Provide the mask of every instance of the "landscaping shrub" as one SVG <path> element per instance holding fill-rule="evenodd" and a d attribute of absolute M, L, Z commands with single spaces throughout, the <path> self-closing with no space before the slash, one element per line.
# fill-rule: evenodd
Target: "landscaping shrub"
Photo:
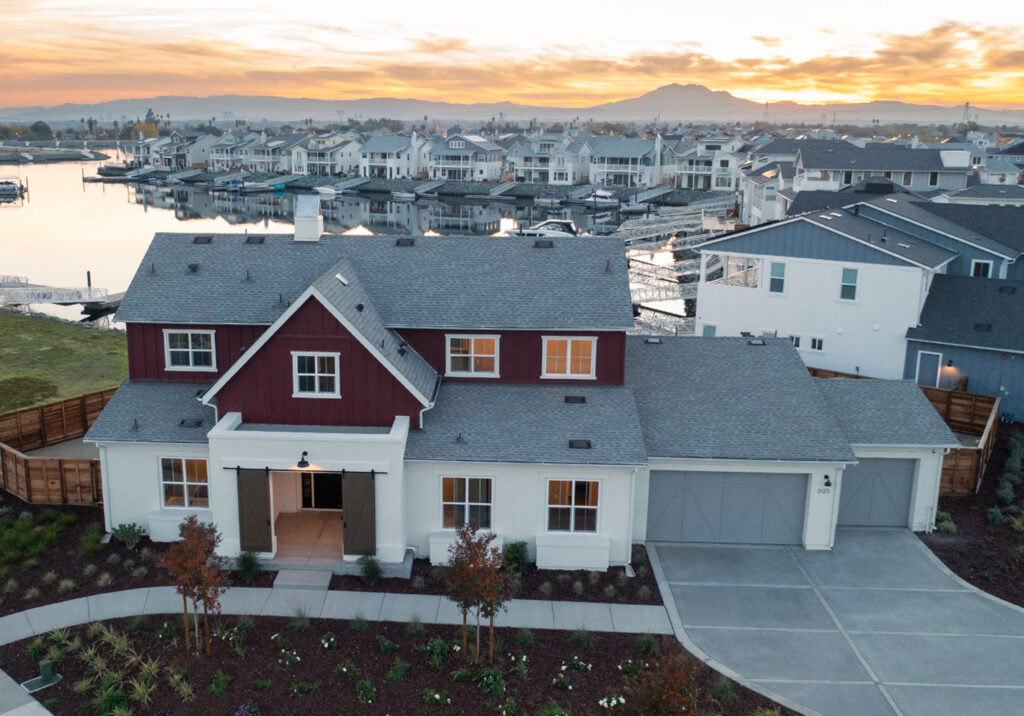
<path fill-rule="evenodd" d="M 259 706 L 250 700 L 240 705 L 233 716 L 261 716 L 261 712 Z M 267 683 L 269 687 L 269 679 Z"/>
<path fill-rule="evenodd" d="M 583 581 L 577 580 L 574 581 L 572 586 L 574 593 L 578 596 L 582 596 L 584 589 Z"/>
<path fill-rule="evenodd" d="M 296 611 L 295 616 L 289 621 L 289 626 L 294 633 L 302 633 L 309 629 L 311 624 L 309 616 L 300 609 Z"/>
<path fill-rule="evenodd" d="M 691 661 L 684 662 L 679 656 L 673 654 L 657 662 L 649 669 L 645 670 L 633 681 L 625 686 L 623 690 L 627 708 L 626 713 L 634 714 L 669 714 L 698 712 L 696 697 L 698 690 Z"/>
<path fill-rule="evenodd" d="M 78 554 L 81 556 L 92 556 L 102 551 L 103 547 L 101 541 L 105 534 L 102 524 L 95 522 L 89 524 L 83 532 L 80 538 Z"/>
<path fill-rule="evenodd" d="M 646 633 L 637 636 L 634 640 L 633 647 L 639 653 L 645 655 L 654 655 L 660 650 L 660 640 L 654 635 Z"/>
<path fill-rule="evenodd" d="M 936 522 L 935 527 L 938 532 L 943 533 L 955 533 L 957 530 L 956 526 L 953 521 L 950 513 L 943 511 L 938 511 L 936 514 Z"/>
<path fill-rule="evenodd" d="M 376 639 L 379 651 L 382 654 L 387 654 L 395 652 L 398 648 L 397 644 L 383 635 L 377 635 Z"/>
<path fill-rule="evenodd" d="M 290 686 L 290 690 L 294 693 L 302 695 L 314 692 L 319 688 L 319 682 L 296 682 Z"/>
<path fill-rule="evenodd" d="M 1004 523 L 1005 519 L 1002 510 L 998 507 L 992 507 L 986 511 L 986 517 L 990 524 L 995 525 L 1000 525 Z"/>
<path fill-rule="evenodd" d="M 142 528 L 135 523 L 123 523 L 115 527 L 111 532 L 112 538 L 121 542 L 130 550 L 134 550 L 145 534 Z"/>
<path fill-rule="evenodd" d="M 230 675 L 219 669 L 218 669 L 213 678 L 208 688 L 209 693 L 216 696 L 225 693 L 232 679 Z"/>
<path fill-rule="evenodd" d="M 248 551 L 241 553 L 236 559 L 234 571 L 239 580 L 246 585 L 251 585 L 255 584 L 263 570 L 259 558 L 254 552 Z"/>
<path fill-rule="evenodd" d="M 352 677 L 359 675 L 359 670 L 352 661 L 347 660 L 335 666 L 335 673 L 341 676 Z"/>
<path fill-rule="evenodd" d="M 1002 482 L 995 493 L 997 501 L 1000 505 L 1009 505 L 1013 502 L 1014 496 L 1013 486 L 1006 482 Z"/>
<path fill-rule="evenodd" d="M 358 560 L 362 578 L 365 584 L 370 587 L 375 586 L 380 580 L 382 573 L 380 565 L 377 559 L 370 555 L 363 555 Z"/>
<path fill-rule="evenodd" d="M 712 686 L 709 691 L 711 698 L 719 704 L 728 704 L 736 701 L 738 697 L 732 684 L 727 678 L 719 677 Z"/>
<path fill-rule="evenodd" d="M 263 691 L 269 689 L 273 682 L 269 679 L 258 679 L 251 682 L 251 688 L 255 691 Z"/>
<path fill-rule="evenodd" d="M 538 587 L 538 591 L 545 597 L 550 597 L 553 591 L 553 587 L 551 583 L 547 581 L 545 581 Z"/>
<path fill-rule="evenodd" d="M 396 657 L 385 676 L 385 680 L 392 683 L 403 681 L 410 666 L 410 663 L 403 660 L 399 657 Z"/>
<path fill-rule="evenodd" d="M 594 640 L 591 634 L 585 629 L 577 629 L 570 634 L 569 640 L 570 645 L 578 649 L 592 649 L 594 646 Z"/>
<path fill-rule="evenodd" d="M 445 692 L 430 688 L 420 691 L 420 697 L 424 704 L 434 706 L 450 704 L 450 698 L 448 698 Z"/>
<path fill-rule="evenodd" d="M 502 555 L 504 563 L 507 568 L 520 574 L 524 573 L 528 563 L 528 549 L 526 541 L 516 541 L 508 543 L 504 546 Z"/>
<path fill-rule="evenodd" d="M 354 633 L 365 633 L 368 628 L 368 623 L 366 619 L 360 616 L 356 616 L 351 622 L 348 629 Z"/>
<path fill-rule="evenodd" d="M 638 599 L 645 601 L 650 599 L 652 594 L 651 589 L 646 585 L 641 585 L 637 591 L 637 595 Z"/>
<path fill-rule="evenodd" d="M 1024 479 L 1018 472 L 1012 472 L 1008 470 L 1002 475 L 1002 482 L 1010 485 L 1014 487 L 1021 485 L 1021 484 Z"/>
<path fill-rule="evenodd" d="M 362 703 L 368 704 L 372 704 L 376 698 L 376 689 L 370 681 L 364 679 L 356 683 L 356 691 L 358 700 Z"/>
<path fill-rule="evenodd" d="M 426 632 L 426 628 L 418 617 L 413 617 L 408 623 L 405 629 L 406 634 L 410 636 L 423 636 Z"/>

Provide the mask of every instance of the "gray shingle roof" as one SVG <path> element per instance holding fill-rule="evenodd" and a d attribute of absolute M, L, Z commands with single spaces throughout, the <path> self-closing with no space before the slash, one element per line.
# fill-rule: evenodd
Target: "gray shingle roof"
<path fill-rule="evenodd" d="M 424 428 L 410 432 L 405 455 L 410 460 L 616 465 L 646 465 L 646 454 L 632 389 L 621 386 L 524 385 L 470 383 L 443 383 L 440 389 L 436 406 L 424 414 Z M 591 449 L 569 448 L 569 440 L 591 440 Z M 585 404 L 565 403 L 566 394 L 586 396 Z M 461 432 L 462 441 L 456 441 Z"/>
<path fill-rule="evenodd" d="M 789 461 L 822 461 L 851 462 L 855 460 L 847 439 L 789 339 L 765 339 L 765 345 L 748 345 L 745 338 L 664 337 L 661 344 L 646 344 L 641 336 L 629 336 L 626 348 L 626 384 L 633 388 L 649 457 Z"/>
<path fill-rule="evenodd" d="M 908 329 L 908 339 L 1009 351 L 1024 352 L 1024 281 L 1016 281 L 942 275 L 935 275 L 921 314 L 919 326 Z"/>
<path fill-rule="evenodd" d="M 949 196 L 958 199 L 964 198 L 1008 201 L 1013 200 L 1019 201 L 1024 200 L 1024 185 L 1010 184 L 978 184 L 950 193 Z"/>
<path fill-rule="evenodd" d="M 551 248 L 534 248 L 533 239 L 509 237 L 415 237 L 415 246 L 398 246 L 392 238 L 323 235 L 319 242 L 295 242 L 291 235 L 267 235 L 263 244 L 245 244 L 245 234 L 216 234 L 210 244 L 192 244 L 195 234 L 158 234 L 154 237 L 118 310 L 118 321 L 131 322 L 271 324 L 310 285 L 343 257 L 349 259 L 385 325 L 390 328 L 445 328 L 559 330 L 571 327 L 581 330 L 628 330 L 633 322 L 625 259 L 620 241 L 607 237 L 559 238 Z M 188 264 L 198 264 L 196 272 L 189 272 Z"/>
<path fill-rule="evenodd" d="M 84 439 L 99 442 L 182 443 L 207 444 L 207 432 L 215 426 L 214 409 L 200 404 L 199 397 L 210 387 L 210 383 L 158 382 L 141 382 L 125 381 L 92 425 Z M 191 427 L 180 424 L 184 420 L 202 420 L 201 426 Z"/>
<path fill-rule="evenodd" d="M 1004 256 L 1015 257 L 1018 252 L 998 239 L 983 234 L 971 227 L 946 218 L 945 213 L 969 214 L 958 209 L 932 209 L 935 207 L 956 206 L 917 201 L 911 197 L 890 195 L 871 200 L 870 203 L 882 210 L 910 220 L 927 227 Z"/>
<path fill-rule="evenodd" d="M 854 445 L 904 445 L 957 448 L 961 445 L 918 386 L 911 381 L 862 379 L 816 379 L 817 386 L 831 408 L 848 440 Z"/>
<path fill-rule="evenodd" d="M 591 157 L 611 157 L 640 158 L 654 151 L 655 144 L 654 140 L 645 140 L 626 138 L 608 138 L 598 144 L 592 153 Z"/>
<path fill-rule="evenodd" d="M 956 171 L 967 173 L 970 168 L 948 168 L 943 165 L 939 150 L 927 149 L 911 149 L 896 145 L 870 144 L 863 149 L 846 142 L 839 142 L 828 146 L 809 145 L 800 147 L 800 157 L 798 161 L 805 169 L 899 171 Z"/>
<path fill-rule="evenodd" d="M 1015 251 L 1024 251 L 1024 208 L 1009 206 L 988 206 L 945 204 L 930 202 L 918 202 L 915 206 L 935 216 L 988 238 Z M 995 196 L 1024 196 L 1024 187 L 1017 185 L 1004 186 L 1000 185 L 977 185 L 971 189 L 957 192 L 956 196 L 971 195 L 974 189 L 987 194 L 992 189 L 1002 189 L 1011 190 L 1011 194 Z"/>
<path fill-rule="evenodd" d="M 411 149 L 411 138 L 403 136 L 379 135 L 370 137 L 360 150 L 362 154 L 377 153 L 383 153 L 405 151 Z"/>
<path fill-rule="evenodd" d="M 877 248 L 917 264 L 936 269 L 959 255 L 954 251 L 939 246 L 843 210 L 831 211 L 809 213 L 800 218 L 823 227 L 828 228 L 870 243 Z"/>

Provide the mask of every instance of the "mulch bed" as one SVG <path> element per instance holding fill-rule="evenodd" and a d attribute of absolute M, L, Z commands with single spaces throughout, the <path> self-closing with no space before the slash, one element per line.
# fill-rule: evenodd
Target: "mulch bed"
<path fill-rule="evenodd" d="M 661 605 L 662 600 L 643 546 L 635 545 L 633 565 L 636 576 L 628 578 L 623 567 L 613 567 L 604 572 L 580 570 L 542 570 L 529 563 L 519 581 L 520 585 L 514 598 L 569 601 Z M 329 588 L 339 590 L 390 592 L 397 593 L 443 595 L 447 594 L 441 568 L 431 565 L 427 558 L 415 559 L 410 580 L 394 578 L 382 579 L 374 586 L 367 585 L 360 576 L 334 575 Z"/>
<path fill-rule="evenodd" d="M 1024 605 L 1024 532 L 1015 532 L 1009 524 L 991 525 L 986 516 L 986 511 L 997 504 L 995 493 L 1001 478 L 1008 453 L 1008 440 L 1011 435 L 1024 433 L 1024 423 L 1000 424 L 995 448 L 988 464 L 979 493 L 969 496 L 940 498 L 939 510 L 949 512 L 956 527 L 956 533 L 921 534 L 921 539 L 949 568 L 966 581 L 992 594 L 1017 605 Z M 1017 487 L 1014 504 L 1019 504 L 1024 496 L 1024 488 Z"/>
<path fill-rule="evenodd" d="M 47 604 L 101 593 L 138 588 L 170 585 L 171 581 L 166 571 L 158 566 L 158 560 L 169 547 L 169 543 L 155 543 L 144 537 L 133 551 L 115 541 L 104 545 L 93 555 L 83 555 L 81 540 L 91 523 L 104 524 L 102 507 L 32 505 L 0 490 L 0 507 L 10 507 L 11 511 L 2 517 L 17 520 L 23 512 L 32 515 L 33 523 L 48 522 L 55 515 L 71 515 L 75 521 L 62 528 L 56 543 L 43 554 L 35 565 L 21 557 L 9 563 L 0 564 L 0 616 Z M 263 572 L 254 586 L 271 587 L 277 572 Z M 75 587 L 63 595 L 57 592 L 61 580 L 74 580 Z M 228 582 L 234 586 L 241 586 L 230 572 Z M 52 571 L 57 576 L 50 581 L 44 580 L 44 575 Z M 145 567 L 145 575 L 138 571 L 139 567 Z M 33 588 L 40 593 L 33 596 Z"/>
<path fill-rule="evenodd" d="M 142 624 L 128 618 L 107 623 L 127 632 L 134 650 L 146 658 L 157 658 L 161 664 L 150 704 L 143 706 L 128 698 L 125 702 L 139 713 L 204 715 L 245 714 L 400 714 L 417 713 L 470 714 L 490 713 L 509 696 L 515 699 L 517 714 L 533 714 L 553 700 L 573 714 L 605 713 L 598 701 L 627 683 L 619 666 L 626 658 L 653 664 L 673 653 L 683 655 L 680 645 L 671 637 L 654 637 L 657 655 L 642 654 L 633 635 L 592 633 L 590 646 L 572 645 L 569 632 L 541 630 L 532 631 L 532 644 L 517 642 L 518 630 L 498 629 L 495 665 L 505 681 L 505 698 L 485 694 L 477 683 L 453 680 L 453 673 L 464 665 L 459 653 L 451 651 L 434 668 L 419 648 L 435 637 L 452 646 L 460 642 L 459 626 L 426 626 L 413 635 L 406 623 L 363 623 L 363 633 L 354 632 L 352 622 L 314 619 L 305 631 L 296 632 L 289 618 L 256 617 L 243 639 L 244 656 L 239 656 L 226 638 L 214 639 L 212 658 L 187 653 L 183 645 L 156 637 L 162 624 L 174 623 L 180 639 L 181 614 L 149 618 Z M 139 677 L 139 666 L 115 655 L 113 644 L 81 627 L 68 630 L 68 636 L 81 638 L 84 646 L 95 643 L 107 663 L 85 688 L 85 694 L 75 693 L 75 685 L 87 674 L 81 648 L 68 650 L 59 670 L 64 679 L 36 696 L 56 714 L 76 714 L 95 710 L 84 704 L 97 696 L 102 674 L 120 670 L 121 686 L 113 687 L 129 695 L 131 679 Z M 777 706 L 767 699 L 731 682 L 692 658 L 687 663 L 701 707 L 690 712 L 742 716 Z M 31 639 L 0 648 L 0 666 L 19 682 L 37 675 L 36 659 L 26 655 Z M 176 698 L 169 684 L 168 666 L 183 670 L 196 698 L 186 703 Z M 290 667 L 279 662 L 282 648 L 271 640 L 279 633 L 300 659 Z M 377 689 L 372 705 L 358 702 L 356 683 L 365 678 Z M 442 691 L 451 703 L 436 707 L 424 705 L 422 693 L 427 688 Z M 397 657 L 410 664 L 403 680 L 391 682 L 385 678 Z M 214 696 L 208 689 L 218 669 L 232 678 L 223 693 Z M 592 669 L 562 671 L 562 663 L 576 655 Z M 507 653 L 526 654 L 526 674 L 518 674 Z M 336 665 L 349 660 L 358 668 L 358 676 L 338 675 Z M 569 692 L 551 684 L 557 674 L 568 674 L 574 688 Z M 398 645 L 393 653 L 382 653 L 377 640 L 383 636 Z M 319 686 L 308 694 L 295 693 L 291 687 L 300 682 Z M 336 637 L 336 648 L 325 650 L 320 641 L 328 631 Z M 238 617 L 215 618 L 223 630 L 239 624 Z M 263 690 L 253 689 L 253 680 L 270 680 Z M 238 708 L 249 701 L 259 708 L 245 713 Z M 485 628 L 480 636 L 486 651 L 487 633 Z"/>

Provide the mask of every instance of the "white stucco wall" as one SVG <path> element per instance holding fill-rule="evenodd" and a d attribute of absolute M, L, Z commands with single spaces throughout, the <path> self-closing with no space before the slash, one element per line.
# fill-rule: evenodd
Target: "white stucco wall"
<path fill-rule="evenodd" d="M 760 286 L 752 288 L 702 282 L 698 287 L 697 310 L 697 334 L 701 335 L 705 325 L 714 325 L 717 336 L 738 336 L 743 330 L 758 335 L 764 332 L 776 332 L 781 337 L 796 335 L 801 338 L 799 350 L 806 364 L 815 367 L 882 378 L 902 379 L 906 348 L 906 330 L 917 324 L 922 296 L 922 270 L 912 267 L 753 255 L 761 261 Z M 856 268 L 858 272 L 856 301 L 839 299 L 843 268 Z M 770 293 L 769 288 L 769 266 L 774 261 L 785 263 L 784 293 Z M 822 351 L 811 350 L 811 338 L 823 338 Z"/>
<path fill-rule="evenodd" d="M 442 531 L 441 479 L 446 476 L 487 477 L 492 478 L 492 530 L 500 536 L 505 544 L 520 539 L 528 543 L 531 559 L 536 559 L 538 536 L 545 545 L 549 561 L 545 563 L 543 554 L 540 566 L 575 568 L 601 568 L 600 543 L 604 540 L 604 565 L 627 563 L 632 542 L 628 540 L 631 468 L 479 463 L 427 462 L 409 461 L 405 468 L 407 540 L 420 556 L 429 556 L 432 534 L 436 543 Z M 592 533 L 551 533 L 547 531 L 548 479 L 599 481 L 598 530 L 596 536 Z"/>
<path fill-rule="evenodd" d="M 911 458 L 917 460 L 917 465 L 908 524 L 913 531 L 928 531 L 933 530 L 938 501 L 944 450 L 940 448 L 918 448 L 899 446 L 861 446 L 853 445 L 853 451 L 858 458 Z"/>

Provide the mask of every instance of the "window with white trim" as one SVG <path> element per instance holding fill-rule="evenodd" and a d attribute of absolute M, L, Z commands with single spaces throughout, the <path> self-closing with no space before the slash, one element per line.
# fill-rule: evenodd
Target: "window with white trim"
<path fill-rule="evenodd" d="M 770 269 L 769 291 L 773 293 L 783 293 L 785 280 L 785 263 L 779 262 L 771 262 Z"/>
<path fill-rule="evenodd" d="M 811 350 L 822 351 L 823 349 L 823 338 L 811 338 Z"/>
<path fill-rule="evenodd" d="M 930 172 L 929 176 L 928 185 L 930 186 L 934 186 L 938 185 L 938 176 L 939 178 L 938 172 Z"/>
<path fill-rule="evenodd" d="M 848 268 L 842 268 L 840 298 L 843 300 L 855 300 L 857 292 L 858 269 Z"/>
<path fill-rule="evenodd" d="M 165 343 L 165 358 L 166 370 L 181 371 L 216 371 L 216 364 L 213 331 L 183 331 L 164 329 Z"/>
<path fill-rule="evenodd" d="M 543 336 L 542 378 L 592 379 L 596 376 L 595 367 L 596 337 L 577 338 L 569 337 Z"/>
<path fill-rule="evenodd" d="M 912 181 L 912 173 L 908 171 L 903 173 L 902 185 L 907 186 L 911 185 Z"/>
<path fill-rule="evenodd" d="M 162 503 L 164 507 L 199 508 L 208 508 L 209 504 L 207 461 L 203 459 L 179 458 L 161 458 L 161 475 Z"/>
<path fill-rule="evenodd" d="M 447 347 L 446 374 L 456 376 L 499 377 L 498 357 L 499 335 L 446 335 Z"/>
<path fill-rule="evenodd" d="M 333 398 L 340 397 L 340 353 L 310 352 L 293 352 L 293 397 L 310 397 Z"/>
<path fill-rule="evenodd" d="M 982 260 L 972 260 L 971 265 L 971 276 L 978 278 L 989 278 L 991 275 L 993 263 L 992 261 Z"/>
<path fill-rule="evenodd" d="M 598 511 L 599 485 L 598 481 L 574 480 L 548 480 L 548 531 L 579 532 L 597 532 L 598 522 Z"/>
<path fill-rule="evenodd" d="M 452 477 L 442 477 L 442 527 L 446 529 L 454 529 L 474 522 L 480 529 L 491 530 L 492 494 L 492 478 Z"/>
<path fill-rule="evenodd" d="M 794 335 L 790 335 L 789 337 L 794 347 L 799 349 L 801 344 L 801 340 L 800 336 Z"/>

